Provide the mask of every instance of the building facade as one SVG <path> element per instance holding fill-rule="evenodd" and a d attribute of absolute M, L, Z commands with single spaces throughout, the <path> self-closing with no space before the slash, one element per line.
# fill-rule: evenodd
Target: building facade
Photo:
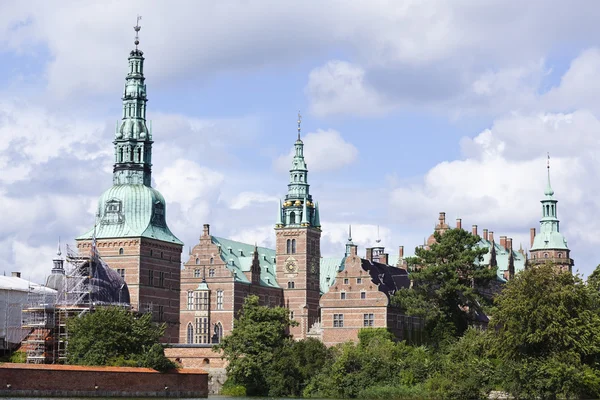
<path fill-rule="evenodd" d="M 134 310 L 152 313 L 155 321 L 167 323 L 167 328 L 164 340 L 168 342 L 177 342 L 179 337 L 180 279 L 182 243 L 169 229 L 166 222 L 166 202 L 162 195 L 151 186 L 152 148 L 153 141 L 152 132 L 146 121 L 147 94 L 144 73 L 144 61 L 143 52 L 137 48 L 139 43 L 136 37 L 136 48 L 130 52 L 125 86 L 122 99 L 123 112 L 115 133 L 114 150 L 113 185 L 102 194 L 98 202 L 96 222 L 90 230 L 77 238 L 77 247 L 81 253 L 90 253 L 94 248 L 104 260 L 123 277 L 129 288 L 131 305 Z"/>

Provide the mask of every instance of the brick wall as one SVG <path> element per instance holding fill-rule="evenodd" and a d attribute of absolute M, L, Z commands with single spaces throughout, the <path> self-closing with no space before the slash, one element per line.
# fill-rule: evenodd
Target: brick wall
<path fill-rule="evenodd" d="M 160 373 L 154 370 L 146 368 L 102 367 L 91 367 L 56 365 L 11 364 L 7 363 L 0 365 L 0 396 L 6 397 L 19 396 L 52 396 L 61 397 L 66 396 L 83 397 L 88 396 L 109 397 L 208 397 L 208 375 L 206 371 L 197 369 L 191 369 L 179 370 L 167 373 Z"/>

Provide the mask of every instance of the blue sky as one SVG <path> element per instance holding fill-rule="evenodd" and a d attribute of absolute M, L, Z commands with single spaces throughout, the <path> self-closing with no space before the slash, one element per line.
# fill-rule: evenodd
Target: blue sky
<path fill-rule="evenodd" d="M 439 211 L 445 211 L 452 225 L 458 216 L 466 227 L 475 224 L 529 247 L 528 228 L 539 226 L 539 204 L 544 188 L 546 152 L 552 155 L 552 179 L 559 205 L 559 217 L 578 269 L 586 275 L 600 262 L 595 250 L 600 239 L 595 221 L 600 215 L 598 180 L 600 61 L 598 16 L 600 5 L 592 1 L 486 1 L 254 1 L 179 1 L 176 8 L 168 1 L 92 2 L 0 2 L 0 139 L 0 261 L 5 272 L 16 270 L 39 282 L 49 273 L 58 237 L 69 244 L 92 224 L 96 199 L 111 183 L 112 134 L 121 112 L 120 100 L 137 13 L 142 15 L 140 45 L 146 56 L 145 73 L 149 92 L 148 117 L 154 121 L 154 184 L 167 198 L 167 218 L 172 231 L 188 245 L 195 245 L 203 223 L 211 223 L 213 234 L 272 246 L 277 199 L 285 195 L 290 152 L 296 133 L 296 112 L 302 111 L 311 192 L 321 205 L 324 255 L 341 255 L 348 225 L 353 224 L 353 237 L 362 250 L 376 240 L 377 225 L 388 251 L 395 253 L 400 244 L 411 250 L 431 233 Z"/>

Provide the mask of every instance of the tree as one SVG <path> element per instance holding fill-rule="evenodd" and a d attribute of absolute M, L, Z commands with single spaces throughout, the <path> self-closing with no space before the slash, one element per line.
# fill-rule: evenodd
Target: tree
<path fill-rule="evenodd" d="M 442 234 L 435 232 L 434 237 L 436 241 L 429 249 L 415 248 L 415 256 L 406 260 L 412 271 L 410 275 L 414 288 L 399 290 L 393 298 L 393 303 L 402 308 L 409 314 L 423 317 L 426 322 L 426 330 L 431 344 L 438 345 L 452 338 L 461 336 L 471 324 L 476 321 L 485 301 L 478 290 L 488 286 L 491 281 L 496 278 L 496 269 L 481 264 L 482 256 L 487 253 L 487 249 L 478 247 L 479 237 L 471 234 L 462 229 L 451 229 Z"/>
<path fill-rule="evenodd" d="M 270 370 L 270 366 L 273 362 L 276 354 L 280 354 L 285 346 L 290 342 L 289 328 L 297 323 L 289 319 L 289 309 L 281 307 L 273 308 L 259 305 L 259 298 L 255 296 L 248 296 L 245 300 L 242 308 L 234 323 L 234 327 L 229 335 L 224 338 L 221 344 L 214 347 L 218 350 L 222 350 L 224 358 L 228 361 L 227 371 L 229 380 L 235 384 L 245 386 L 247 395 L 267 395 L 269 391 L 268 381 Z"/>
<path fill-rule="evenodd" d="M 522 272 L 510 281 L 497 299 L 497 308 L 492 323 L 497 329 L 494 346 L 496 355 L 502 360 L 505 373 L 505 388 L 516 396 L 528 398 L 553 398 L 557 395 L 585 395 L 597 398 L 600 393 L 600 374 L 597 368 L 600 358 L 600 315 L 598 291 L 583 282 L 579 276 L 560 271 L 551 264 L 546 264 Z"/>
<path fill-rule="evenodd" d="M 593 288 L 597 291 L 600 291 L 600 265 L 598 265 L 592 273 L 588 276 L 587 281 L 588 285 Z"/>
<path fill-rule="evenodd" d="M 159 343 L 160 337 L 164 334 L 165 328 L 164 324 L 158 325 L 152 322 L 150 314 L 137 315 L 121 307 L 99 307 L 93 312 L 77 317 L 70 318 L 67 323 L 69 338 L 67 353 L 67 360 L 69 364 L 82 365 L 123 365 L 153 368 L 162 371 L 174 368 L 174 364 L 165 357 L 163 348 Z"/>

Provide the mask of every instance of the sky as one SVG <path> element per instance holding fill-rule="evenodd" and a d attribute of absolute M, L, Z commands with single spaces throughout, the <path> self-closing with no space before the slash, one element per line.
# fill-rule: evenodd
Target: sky
<path fill-rule="evenodd" d="M 93 225 L 97 199 L 111 184 L 114 129 L 121 115 L 121 98 L 137 15 L 141 15 L 140 49 L 144 51 L 149 117 L 153 132 L 153 185 L 166 197 L 168 227 L 185 243 L 184 258 L 208 222 L 214 235 L 272 247 L 278 202 L 286 193 L 298 111 L 302 112 L 302 132 L 313 198 L 320 203 L 323 256 L 342 256 L 349 224 L 360 254 L 378 238 L 392 255 L 404 244 L 408 255 L 432 233 L 439 212 L 444 211 L 451 226 L 458 217 L 468 230 L 473 224 L 512 238 L 515 245 L 529 248 L 529 228 L 539 226 L 548 152 L 561 227 L 578 271 L 586 276 L 599 264 L 600 220 L 600 101 L 600 3 L 593 1 L 516 0 L 320 1 L 238 0 L 210 1 L 0 1 L 0 264 L 3 272 L 22 271 L 23 277 L 41 283 L 50 272 L 59 237 L 64 247 Z"/>

